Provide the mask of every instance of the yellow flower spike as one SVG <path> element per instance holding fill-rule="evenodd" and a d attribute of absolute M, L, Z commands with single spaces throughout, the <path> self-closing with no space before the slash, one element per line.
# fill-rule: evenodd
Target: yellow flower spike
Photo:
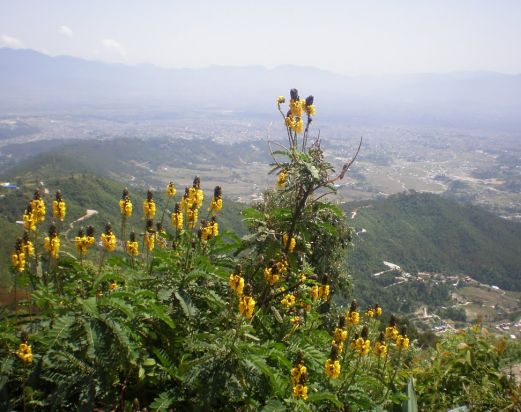
<path fill-rule="evenodd" d="M 33 243 L 29 240 L 29 236 L 28 232 L 25 232 L 22 239 L 22 250 L 24 253 L 26 257 L 34 256 L 34 247 Z"/>
<path fill-rule="evenodd" d="M 386 327 L 385 332 L 385 338 L 389 340 L 396 340 L 398 336 L 398 330 L 396 326 L 396 319 L 394 315 L 391 315 L 391 317 L 389 321 L 389 325 Z"/>
<path fill-rule="evenodd" d="M 409 339 L 406 334 L 406 329 L 407 328 L 403 327 L 400 334 L 397 336 L 396 341 L 396 345 L 397 349 L 402 350 L 407 350 L 409 346 Z"/>
<path fill-rule="evenodd" d="M 188 228 L 193 230 L 195 228 L 198 218 L 198 209 L 195 208 L 196 205 L 194 204 L 191 209 L 187 211 L 187 214 Z"/>
<path fill-rule="evenodd" d="M 34 193 L 33 201 L 32 199 L 31 204 L 31 205 L 33 216 L 35 220 L 35 222 L 43 222 L 45 219 L 46 211 L 46 207 L 44 202 L 40 195 L 39 191 L 37 189 Z"/>
<path fill-rule="evenodd" d="M 137 240 L 136 242 L 136 237 L 135 232 L 131 232 L 129 238 L 130 239 L 126 241 L 126 251 L 129 256 L 136 257 L 139 252 L 139 248 Z"/>
<path fill-rule="evenodd" d="M 147 231 L 145 234 L 144 239 L 145 246 L 150 253 L 154 248 L 155 246 L 155 239 L 156 237 L 154 232 Z"/>
<path fill-rule="evenodd" d="M 282 300 L 281 299 L 281 303 L 284 307 L 289 308 L 293 307 L 296 303 L 296 299 L 295 295 L 290 293 L 291 294 L 286 294 Z"/>
<path fill-rule="evenodd" d="M 115 250 L 116 244 L 116 237 L 112 231 L 111 225 L 106 223 L 105 228 L 105 232 L 101 234 L 101 235 L 100 239 L 105 250 L 111 252 Z"/>
<path fill-rule="evenodd" d="M 32 363 L 33 358 L 31 345 L 28 344 L 27 341 L 23 341 L 25 342 L 20 343 L 19 347 L 16 353 L 16 354 L 23 362 L 28 363 Z"/>
<path fill-rule="evenodd" d="M 155 202 L 153 198 L 153 193 L 149 190 L 148 189 L 147 195 L 147 199 L 144 200 L 143 205 L 145 219 L 152 219 L 155 217 L 156 211 L 156 207 Z"/>
<path fill-rule="evenodd" d="M 287 177 L 287 171 L 283 170 L 281 170 L 277 176 L 277 188 L 281 189 L 285 188 Z"/>
<path fill-rule="evenodd" d="M 32 204 L 33 203 L 29 203 L 23 215 L 23 225 L 25 230 L 30 231 L 35 231 L 36 229 L 36 224 L 37 220 L 33 211 Z"/>
<path fill-rule="evenodd" d="M 314 97 L 311 95 L 307 97 L 304 103 L 304 110 L 309 117 L 314 116 L 316 112 L 314 104 Z"/>
<path fill-rule="evenodd" d="M 208 211 L 214 212 L 215 213 L 219 212 L 222 208 L 223 203 L 222 196 L 222 189 L 219 185 L 214 188 L 214 195 L 210 204 Z"/>
<path fill-rule="evenodd" d="M 25 252 L 24 251 L 23 241 L 22 239 L 18 239 L 16 240 L 15 249 L 11 256 L 11 261 L 13 268 L 19 272 L 23 272 L 25 270 L 26 256 Z"/>
<path fill-rule="evenodd" d="M 334 360 L 330 358 L 329 357 L 326 361 L 325 366 L 325 371 L 326 375 L 332 379 L 335 379 L 339 377 L 341 370 L 341 366 L 338 360 Z"/>
<path fill-rule="evenodd" d="M 252 296 L 252 288 L 250 284 L 246 284 L 243 290 L 243 294 L 240 298 L 239 303 L 239 311 L 247 320 L 251 320 L 253 316 L 254 309 L 256 304 L 256 302 Z"/>
<path fill-rule="evenodd" d="M 317 300 L 319 297 L 319 286 L 317 285 L 313 285 L 309 290 L 310 296 L 312 300 Z"/>
<path fill-rule="evenodd" d="M 173 197 L 175 196 L 177 192 L 176 193 L 176 188 L 173 182 L 172 181 L 167 185 L 166 192 L 167 196 L 169 197 Z"/>
<path fill-rule="evenodd" d="M 360 315 L 358 311 L 357 312 L 358 306 L 356 300 L 352 300 L 350 307 L 346 315 L 346 321 L 348 325 L 354 326 L 358 325 L 360 320 Z"/>
<path fill-rule="evenodd" d="M 308 388 L 306 385 L 298 384 L 297 385 L 293 387 L 292 392 L 294 397 L 300 398 L 304 400 L 307 400 L 308 398 Z"/>
<path fill-rule="evenodd" d="M 326 300 L 329 298 L 330 292 L 330 287 L 328 284 L 324 284 L 319 286 L 319 297 L 324 300 Z"/>
<path fill-rule="evenodd" d="M 291 253 L 294 251 L 296 245 L 296 241 L 294 237 L 293 236 L 289 242 L 289 245 L 288 252 Z M 283 236 L 282 241 L 284 247 L 288 247 L 288 240 L 289 236 L 286 232 Z"/>
<path fill-rule="evenodd" d="M 52 204 L 53 214 L 53 218 L 62 221 L 64 220 L 66 213 L 66 206 L 65 202 L 62 197 L 61 193 L 59 190 L 56 192 L 55 199 Z"/>
<path fill-rule="evenodd" d="M 60 245 L 60 239 L 55 225 L 52 223 L 49 229 L 48 236 L 44 240 L 44 247 L 47 252 L 49 252 L 52 258 L 57 259 L 59 255 Z"/>
<path fill-rule="evenodd" d="M 375 304 L 373 310 L 374 316 L 376 317 L 380 317 L 382 314 L 382 308 L 377 304 Z"/>
<path fill-rule="evenodd" d="M 119 204 L 121 216 L 122 215 L 126 217 L 130 217 L 132 215 L 133 209 L 133 205 L 131 201 L 128 196 L 125 196 L 125 198 L 120 199 Z"/>
<path fill-rule="evenodd" d="M 372 308 L 368 308 L 365 312 L 365 316 L 368 318 L 373 318 L 375 315 L 374 310 Z"/>
<path fill-rule="evenodd" d="M 376 356 L 382 358 L 386 356 L 388 349 L 388 348 L 385 342 L 385 336 L 383 332 L 381 332 L 377 341 L 375 344 L 374 351 Z"/>

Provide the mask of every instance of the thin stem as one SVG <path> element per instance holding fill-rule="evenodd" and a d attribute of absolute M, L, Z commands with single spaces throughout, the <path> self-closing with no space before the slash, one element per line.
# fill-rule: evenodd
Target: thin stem
<path fill-rule="evenodd" d="M 161 226 L 163 226 L 164 216 L 169 204 L 171 198 L 170 198 L 167 193 L 167 200 L 162 212 L 161 221 Z"/>
<path fill-rule="evenodd" d="M 106 250 L 104 247 L 101 253 L 99 266 L 98 271 L 98 277 L 100 276 L 103 265 L 104 259 L 106 254 Z"/>

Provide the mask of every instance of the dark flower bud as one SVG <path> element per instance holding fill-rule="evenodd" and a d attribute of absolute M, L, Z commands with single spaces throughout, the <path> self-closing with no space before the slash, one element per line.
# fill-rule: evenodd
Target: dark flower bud
<path fill-rule="evenodd" d="M 151 190 L 148 190 L 147 193 L 147 200 L 149 201 L 153 200 L 153 194 Z"/>
<path fill-rule="evenodd" d="M 298 90 L 294 88 L 290 90 L 290 95 L 292 100 L 299 100 Z"/>
<path fill-rule="evenodd" d="M 136 236 L 135 232 L 130 232 L 129 238 L 131 242 L 135 242 L 136 240 Z"/>
<path fill-rule="evenodd" d="M 126 199 L 129 195 L 129 193 L 128 188 L 125 188 L 122 193 L 122 199 Z"/>
<path fill-rule="evenodd" d="M 77 236 L 79 237 L 83 237 L 85 235 L 84 228 L 82 227 L 78 230 L 78 234 Z"/>
<path fill-rule="evenodd" d="M 55 195 L 55 199 L 60 202 L 62 201 L 62 195 L 60 190 L 57 190 Z"/>
<path fill-rule="evenodd" d="M 310 106 L 312 105 L 314 101 L 314 97 L 311 95 L 307 97 L 305 101 L 306 106 Z"/>
<path fill-rule="evenodd" d="M 89 225 L 86 230 L 86 232 L 87 236 L 92 237 L 94 236 L 94 227 L 90 225 Z"/>

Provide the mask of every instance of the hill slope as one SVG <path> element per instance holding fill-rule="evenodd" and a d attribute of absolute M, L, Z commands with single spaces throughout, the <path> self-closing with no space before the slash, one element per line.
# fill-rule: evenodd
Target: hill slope
<path fill-rule="evenodd" d="M 364 290 L 366 295 L 372 295 L 381 299 L 381 279 L 372 275 L 390 268 L 383 265 L 385 261 L 398 265 L 405 271 L 413 273 L 421 271 L 440 272 L 451 274 L 466 274 L 481 282 L 510 290 L 521 291 L 521 224 L 504 220 L 477 207 L 458 204 L 438 195 L 423 193 L 408 193 L 395 195 L 385 198 L 350 205 L 345 208 L 350 212 L 357 211 L 350 224 L 356 228 L 358 235 L 355 240 L 355 246 L 348 259 L 357 287 Z M 387 289 L 390 295 L 396 298 L 397 292 Z M 419 297 L 411 293 L 410 299 Z"/>
<path fill-rule="evenodd" d="M 146 190 L 142 187 L 130 187 L 129 182 L 122 182 L 96 175 L 91 165 L 85 164 L 62 155 L 42 154 L 16 167 L 8 174 L 19 186 L 18 190 L 2 190 L 2 197 L 0 203 L 0 224 L 4 233 L 0 241 L 0 284 L 9 284 L 7 270 L 9 263 L 9 257 L 16 238 L 23 234 L 23 228 L 14 222 L 21 220 L 23 212 L 35 189 L 41 189 L 47 208 L 47 218 L 41 230 L 47 230 L 51 220 L 52 212 L 51 204 L 56 190 L 60 189 L 67 204 L 67 216 L 62 225 L 65 231 L 70 228 L 72 223 L 86 214 L 86 209 L 96 210 L 98 212 L 80 223 L 75 223 L 67 237 L 73 239 L 79 226 L 92 224 L 96 229 L 97 237 L 106 221 L 111 221 L 117 235 L 120 231 L 120 218 L 118 202 L 124 187 L 129 186 L 130 195 L 134 205 L 134 213 L 127 226 L 129 230 L 141 231 L 143 226 L 142 211 L 142 202 L 146 195 Z M 225 198 L 223 210 L 219 219 L 222 230 L 231 230 L 241 234 L 245 230 L 241 220 L 237 218 L 240 214 L 241 205 Z M 155 195 L 158 218 L 161 214 L 165 200 L 164 191 L 158 189 Z M 206 209 L 213 192 L 213 188 L 206 187 L 202 181 L 206 196 L 202 211 Z M 165 215 L 164 224 L 168 230 L 170 226 L 168 216 Z M 178 187 L 178 193 L 175 199 L 178 201 L 181 195 L 182 188 Z M 168 208 L 173 208 L 173 201 Z"/>

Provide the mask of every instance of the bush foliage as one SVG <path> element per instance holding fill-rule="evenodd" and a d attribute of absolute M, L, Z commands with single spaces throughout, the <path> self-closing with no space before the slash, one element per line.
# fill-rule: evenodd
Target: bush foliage
<path fill-rule="evenodd" d="M 172 214 L 174 226 L 167 230 L 153 226 L 150 202 L 146 207 L 146 216 L 138 253 L 128 246 L 134 237 L 125 237 L 126 212 L 121 208 L 121 232 L 123 236 L 112 251 L 114 230 L 106 226 L 102 239 L 81 254 L 64 251 L 65 239 L 61 239 L 62 251 L 42 249 L 41 225 L 31 235 L 37 257 L 25 256 L 25 265 L 16 264 L 12 271 L 16 287 L 29 290 L 29 298 L 17 303 L 13 311 L 3 310 L 0 326 L 0 403 L 3 410 L 82 410 L 159 411 L 178 410 L 267 411 L 392 410 L 415 407 L 411 400 L 413 364 L 418 370 L 419 393 L 426 405 L 447 405 L 468 401 L 461 390 L 454 388 L 443 370 L 446 361 L 438 356 L 431 371 L 422 370 L 424 363 L 412 362 L 419 350 L 410 345 L 405 331 L 393 316 L 387 325 L 380 324 L 381 306 L 373 305 L 362 312 L 354 300 L 347 309 L 344 304 L 351 293 L 351 284 L 344 263 L 352 232 L 345 222 L 344 212 L 325 195 L 334 193 L 334 182 L 344 176 L 351 164 L 347 164 L 338 175 L 324 158 L 319 139 L 308 136 L 314 110 L 313 98 L 301 99 L 293 88 L 287 114 L 282 111 L 283 97 L 276 101 L 287 128 L 288 144 L 273 152 L 273 172 L 277 174 L 276 187 L 266 190 L 263 200 L 244 210 L 243 216 L 250 233 L 242 238 L 214 225 L 222 205 L 221 191 L 216 188 L 206 219 L 204 210 L 197 177 L 173 211 L 168 210 L 170 199 L 157 214 L 158 221 Z M 493 381 L 502 405 L 508 405 L 507 394 L 513 393 L 513 385 L 499 376 Z M 429 390 L 430 382 L 443 376 L 437 387 L 453 387 L 440 402 Z M 490 377 L 499 365 L 482 358 L 477 359 L 490 365 Z M 483 377 L 479 370 L 468 376 L 471 381 Z M 451 374 L 465 374 L 467 369 L 451 369 Z M 49 237 L 59 230 L 54 224 Z M 24 250 L 17 242 L 16 254 Z"/>

